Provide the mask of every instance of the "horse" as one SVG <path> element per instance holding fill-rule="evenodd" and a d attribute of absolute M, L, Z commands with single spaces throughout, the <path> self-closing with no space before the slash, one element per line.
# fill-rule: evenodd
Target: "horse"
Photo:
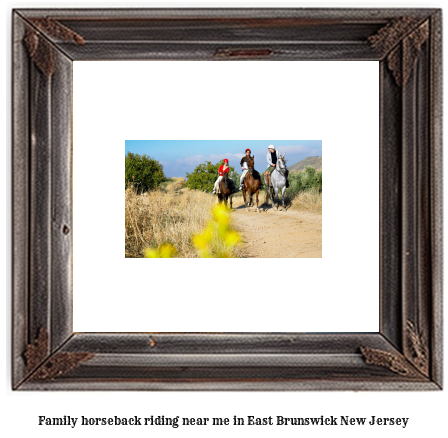
<path fill-rule="evenodd" d="M 222 202 L 223 200 L 225 203 L 226 208 L 228 199 L 230 199 L 230 206 L 231 210 L 233 208 L 232 203 L 232 195 L 235 191 L 233 182 L 229 177 L 229 176 L 228 172 L 224 172 L 223 176 L 218 186 L 219 190 L 218 197 L 218 202 Z"/>
<path fill-rule="evenodd" d="M 259 211 L 259 203 L 258 199 L 261 182 L 260 175 L 254 169 L 254 156 L 251 156 L 249 161 L 248 172 L 244 180 L 243 190 L 242 191 L 245 205 L 248 212 L 248 206 L 254 206 L 252 198 L 255 193 L 256 196 L 257 213 Z M 249 205 L 247 204 L 246 199 L 246 191 L 248 192 L 249 198 Z"/>
<path fill-rule="evenodd" d="M 272 187 L 270 187 L 268 183 L 266 184 L 268 192 L 272 201 L 274 207 L 278 210 L 278 206 L 276 204 L 276 199 L 278 196 L 279 190 L 281 190 L 282 198 L 282 205 L 285 209 L 284 196 L 286 188 L 286 183 L 287 179 L 285 175 L 286 169 L 285 160 L 284 158 L 286 154 L 283 154 L 278 157 L 275 169 L 271 174 L 271 179 Z"/>

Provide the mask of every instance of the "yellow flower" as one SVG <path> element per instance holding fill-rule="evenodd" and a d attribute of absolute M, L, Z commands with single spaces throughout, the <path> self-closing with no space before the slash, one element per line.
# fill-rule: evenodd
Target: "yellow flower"
<path fill-rule="evenodd" d="M 213 236 L 213 225 L 214 224 L 210 223 L 209 224 L 203 233 L 193 236 L 193 243 L 198 249 L 202 250 L 206 249 L 210 241 L 212 240 Z"/>
<path fill-rule="evenodd" d="M 212 240 L 214 232 L 215 227 L 214 227 L 213 223 L 209 223 L 207 227 L 202 234 L 202 235 L 207 242 L 209 242 Z"/>
<path fill-rule="evenodd" d="M 217 228 L 218 234 L 221 239 L 225 239 L 225 237 L 229 231 L 229 227 L 226 225 L 219 225 Z"/>
<path fill-rule="evenodd" d="M 227 232 L 224 238 L 225 244 L 228 246 L 234 246 L 240 241 L 240 237 L 238 233 L 235 231 L 231 231 Z"/>
<path fill-rule="evenodd" d="M 157 249 L 148 248 L 144 250 L 145 256 L 147 258 L 158 258 L 159 256 L 159 250 Z"/>
<path fill-rule="evenodd" d="M 205 230 L 200 234 L 193 236 L 193 243 L 199 251 L 200 257 L 207 258 L 211 257 L 222 258 L 232 257 L 232 253 L 228 250 L 240 241 L 240 237 L 237 232 L 230 229 L 230 219 L 228 211 L 224 204 L 217 204 L 212 211 L 212 219 L 208 224 Z M 220 243 L 225 245 L 228 249 L 220 249 Z"/>
<path fill-rule="evenodd" d="M 160 257 L 163 258 L 170 258 L 176 254 L 177 252 L 176 248 L 170 244 L 162 244 L 160 248 Z"/>
<path fill-rule="evenodd" d="M 214 207 L 213 212 L 213 214 L 214 218 L 219 225 L 228 225 L 230 221 L 229 215 L 227 210 L 224 204 L 218 204 Z"/>
<path fill-rule="evenodd" d="M 155 249 L 151 248 L 147 248 L 145 251 L 145 257 L 148 258 L 172 258 L 177 252 L 176 248 L 168 243 L 164 243 L 160 247 Z"/>
<path fill-rule="evenodd" d="M 202 250 L 207 248 L 208 242 L 209 240 L 205 238 L 203 234 L 198 234 L 193 237 L 193 243 L 198 249 Z"/>
<path fill-rule="evenodd" d="M 224 205 L 218 205 L 212 210 L 213 215 L 203 232 L 193 236 L 192 241 L 193 245 L 197 248 L 201 258 L 209 258 L 213 257 L 222 258 L 232 257 L 231 248 L 237 244 L 241 239 L 238 233 L 230 229 L 230 220 L 228 212 Z M 150 258 L 172 258 L 177 252 L 176 248 L 170 244 L 165 243 L 157 248 L 147 248 L 145 251 L 145 257 Z"/>

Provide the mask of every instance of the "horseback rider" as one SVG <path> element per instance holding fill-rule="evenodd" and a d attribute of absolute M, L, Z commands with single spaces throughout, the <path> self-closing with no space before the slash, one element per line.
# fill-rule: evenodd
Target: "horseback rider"
<path fill-rule="evenodd" d="M 267 158 L 268 166 L 265 172 L 265 177 L 266 183 L 271 185 L 269 177 L 275 168 L 279 154 L 279 151 L 275 149 L 274 145 L 269 145 L 268 148 Z M 286 189 L 287 187 L 288 189 L 289 185 L 288 176 L 289 172 L 286 168 L 285 174 L 286 180 Z"/>
<path fill-rule="evenodd" d="M 229 162 L 228 159 L 224 159 L 223 162 L 223 163 L 219 168 L 218 172 L 219 174 L 218 178 L 215 182 L 213 191 L 212 192 L 214 195 L 218 189 L 219 182 L 222 180 L 224 173 L 226 173 L 229 175 L 230 168 L 228 165 Z"/>
<path fill-rule="evenodd" d="M 241 159 L 240 164 L 241 168 L 243 172 L 240 178 L 240 185 L 238 190 L 242 190 L 244 185 L 244 180 L 247 174 L 249 169 L 250 159 L 251 150 L 246 148 L 245 152 L 245 156 Z M 263 188 L 261 178 L 260 179 L 260 189 Z M 254 168 L 255 177 L 259 174 Z"/>

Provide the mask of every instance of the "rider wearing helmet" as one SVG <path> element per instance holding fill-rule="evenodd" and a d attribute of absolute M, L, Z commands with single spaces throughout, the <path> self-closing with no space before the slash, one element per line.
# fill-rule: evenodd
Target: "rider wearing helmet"
<path fill-rule="evenodd" d="M 240 185 L 238 190 L 242 190 L 244 185 L 244 180 L 248 172 L 250 162 L 250 158 L 251 150 L 246 148 L 245 152 L 245 156 L 241 159 L 240 164 L 241 168 L 243 172 L 240 178 Z M 259 174 L 254 168 L 255 177 L 257 177 L 258 174 L 259 176 Z M 259 178 L 260 180 L 260 189 L 263 187 L 262 184 L 261 178 Z"/>
<path fill-rule="evenodd" d="M 241 168 L 243 172 L 240 178 L 240 183 L 239 190 L 242 190 L 244 182 L 244 179 L 248 171 L 248 166 L 249 166 L 251 150 L 246 148 L 245 152 L 245 156 L 241 159 L 240 164 Z"/>
<path fill-rule="evenodd" d="M 219 175 L 218 179 L 215 181 L 214 188 L 212 193 L 215 194 L 218 189 L 218 185 L 222 178 L 224 174 L 225 173 L 229 174 L 230 168 L 228 165 L 229 162 L 228 159 L 224 159 L 223 162 L 224 163 L 220 166 L 218 171 Z"/>
<path fill-rule="evenodd" d="M 278 150 L 275 150 L 275 149 L 274 145 L 269 145 L 268 148 L 267 158 L 268 166 L 265 172 L 265 179 L 268 184 L 269 181 L 269 176 L 275 168 L 279 154 Z M 288 176 L 289 172 L 288 170 L 285 171 L 286 182 L 286 186 L 288 189 L 289 185 Z"/>

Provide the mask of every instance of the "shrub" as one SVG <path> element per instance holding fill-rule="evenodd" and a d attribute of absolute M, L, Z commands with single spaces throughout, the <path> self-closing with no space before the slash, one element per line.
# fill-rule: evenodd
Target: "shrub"
<path fill-rule="evenodd" d="M 302 171 L 295 173 L 290 173 L 288 178 L 291 186 L 286 190 L 285 203 L 291 203 L 293 207 L 300 210 L 321 211 L 322 207 L 322 171 L 317 171 L 311 166 L 307 166 L 304 171 Z"/>
<path fill-rule="evenodd" d="M 297 193 L 301 191 L 314 189 L 320 192 L 322 191 L 322 171 L 317 171 L 311 166 L 307 166 L 305 170 L 301 172 L 293 173 L 289 175 L 290 188 L 288 190 L 288 194 Z"/>
<path fill-rule="evenodd" d="M 215 182 L 219 175 L 218 176 L 219 167 L 223 164 L 223 160 L 214 165 L 209 161 L 205 163 L 198 165 L 191 174 L 187 173 L 187 181 L 185 185 L 186 187 L 207 192 L 212 192 Z M 230 166 L 230 175 L 235 171 L 234 167 Z M 236 185 L 238 183 L 235 181 Z"/>
<path fill-rule="evenodd" d="M 142 156 L 128 152 L 125 158 L 125 189 L 129 187 L 130 183 L 133 187 L 137 187 L 140 193 L 153 189 L 159 186 L 166 178 L 163 171 L 163 165 L 156 160 L 144 154 Z"/>

